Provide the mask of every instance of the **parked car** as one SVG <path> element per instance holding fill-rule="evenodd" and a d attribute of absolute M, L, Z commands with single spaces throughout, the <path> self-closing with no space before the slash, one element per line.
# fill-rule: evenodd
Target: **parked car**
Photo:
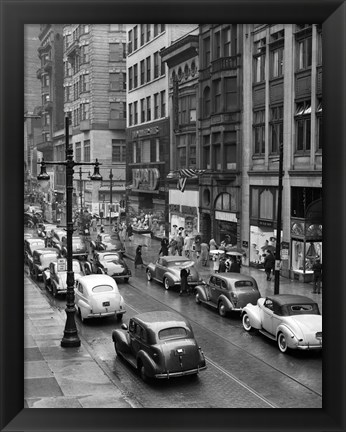
<path fill-rule="evenodd" d="M 131 275 L 131 271 L 122 257 L 122 254 L 118 252 L 101 252 L 95 251 L 92 258 L 91 258 L 83 264 L 84 268 L 86 274 L 98 273 L 99 274 L 106 274 L 116 279 L 122 279 L 126 282 L 128 282 Z"/>
<path fill-rule="evenodd" d="M 91 246 L 92 250 L 101 251 L 117 251 L 123 253 L 125 253 L 125 248 L 117 233 L 107 234 L 109 233 L 100 233 L 99 235 L 98 233 L 96 240 L 91 242 Z"/>
<path fill-rule="evenodd" d="M 38 249 L 43 248 L 45 247 L 45 243 L 43 239 L 37 237 L 33 237 L 33 235 L 30 236 L 32 237 L 27 237 L 25 234 L 24 239 L 24 264 L 28 265 L 30 270 L 32 264 L 33 258 L 33 254 L 34 250 Z"/>
<path fill-rule="evenodd" d="M 50 236 L 52 230 L 57 229 L 57 227 L 53 224 L 48 223 L 44 223 L 37 227 L 37 232 L 38 236 L 45 239 Z"/>
<path fill-rule="evenodd" d="M 292 294 L 277 294 L 258 299 L 256 305 L 249 304 L 242 310 L 242 318 L 243 328 L 249 332 L 253 329 L 257 329 L 263 334 L 271 339 L 276 340 L 280 351 L 284 353 L 289 349 L 309 350 L 312 349 L 322 349 L 322 317 L 317 303 L 311 299 L 305 296 Z"/>
<path fill-rule="evenodd" d="M 58 260 L 59 256 L 59 252 L 54 248 L 46 248 L 42 247 L 44 248 L 34 250 L 33 255 L 33 261 L 30 267 L 30 274 L 33 279 L 39 280 L 43 278 L 43 272 L 48 268 L 50 263 Z"/>
<path fill-rule="evenodd" d="M 77 235 L 73 235 L 72 238 L 72 253 L 73 257 L 87 259 L 88 255 L 89 252 L 88 247 L 84 239 L 81 237 Z M 67 239 L 66 232 L 65 234 L 62 238 L 61 243 L 61 250 L 62 256 L 66 257 L 67 255 Z"/>
<path fill-rule="evenodd" d="M 58 249 L 61 254 L 62 251 L 62 246 L 63 248 L 62 239 L 65 235 L 66 237 L 66 230 L 59 228 L 55 228 L 51 230 L 49 238 L 47 240 L 47 246 L 49 247 L 53 247 Z"/>
<path fill-rule="evenodd" d="M 76 283 L 75 292 L 75 302 L 78 313 L 82 322 L 87 318 L 113 316 L 115 315 L 118 321 L 122 320 L 123 315 L 126 311 L 124 307 L 124 301 L 122 296 L 120 295 L 116 281 L 111 277 L 107 275 L 95 274 L 97 275 L 89 275 L 81 277 Z"/>
<path fill-rule="evenodd" d="M 151 263 L 147 266 L 146 273 L 148 281 L 155 280 L 163 283 L 166 290 L 167 290 L 175 286 L 180 286 L 181 282 L 180 273 L 182 266 L 187 267 L 189 266 L 190 273 L 188 277 L 188 282 L 190 286 L 195 286 L 204 283 L 195 267 L 193 262 L 186 257 L 178 256 L 162 256 L 164 257 L 159 257 L 156 263 Z"/>
<path fill-rule="evenodd" d="M 60 294 L 66 294 L 67 288 L 67 262 L 66 258 L 60 258 L 59 261 L 55 261 L 50 263 L 48 268 L 42 272 L 43 281 L 45 286 L 53 295 L 55 297 Z M 74 273 L 74 280 L 76 281 L 84 275 L 83 268 L 79 260 L 75 259 L 72 262 L 72 269 Z"/>
<path fill-rule="evenodd" d="M 144 381 L 150 378 L 164 379 L 193 374 L 197 375 L 200 371 L 206 369 L 206 362 L 203 352 L 197 343 L 190 323 L 180 315 L 176 313 L 165 311 L 156 311 L 154 312 L 148 312 L 137 315 L 130 319 L 129 326 L 123 324 L 121 329 L 113 330 L 112 337 L 117 355 L 121 356 L 135 368 L 136 368 Z"/>
<path fill-rule="evenodd" d="M 221 316 L 225 316 L 228 312 L 235 311 L 241 311 L 243 307 L 250 303 L 255 305 L 260 297 L 260 293 L 255 278 L 237 273 L 225 272 L 210 275 L 208 282 L 202 285 L 197 286 L 195 295 L 196 303 L 204 303 L 214 308 L 216 308 Z"/>

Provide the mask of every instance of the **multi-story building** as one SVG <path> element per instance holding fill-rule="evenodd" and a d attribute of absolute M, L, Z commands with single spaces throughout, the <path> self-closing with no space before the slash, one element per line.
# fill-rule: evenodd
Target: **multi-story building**
<path fill-rule="evenodd" d="M 75 168 L 74 183 L 76 198 L 82 194 L 81 198 L 83 206 L 94 212 L 103 213 L 106 217 L 110 212 L 109 204 L 119 203 L 125 195 L 125 174 L 126 152 L 125 132 L 126 122 L 126 70 L 125 66 L 126 52 L 126 26 L 122 24 L 68 24 L 63 27 L 64 50 L 63 54 L 64 76 L 64 108 L 65 114 L 70 116 L 71 121 L 70 130 L 70 142 L 73 147 L 75 161 L 88 162 L 93 162 L 97 159 L 101 163 L 100 170 L 103 180 L 101 187 L 97 188 L 88 179 L 88 174 L 93 168 L 84 166 L 79 176 L 79 169 Z M 61 141 L 56 147 L 56 159 L 64 158 L 65 146 Z M 62 172 L 57 175 L 57 183 L 62 182 Z M 80 200 L 76 199 L 76 207 L 80 205 Z M 60 140 L 64 139 L 61 134 Z"/>
<path fill-rule="evenodd" d="M 322 37 L 321 26 L 317 25 L 276 24 L 270 25 L 244 25 L 243 50 L 243 71 L 244 75 L 242 137 L 243 148 L 242 197 L 241 217 L 242 221 L 241 239 L 246 247 L 248 263 L 255 264 L 261 262 L 261 256 L 269 244 L 275 248 L 276 235 L 280 145 L 283 149 L 282 230 L 282 274 L 305 281 L 310 280 L 312 276 L 311 265 L 316 256 L 322 257 Z"/>
<path fill-rule="evenodd" d="M 168 187 L 166 177 L 170 170 L 170 127 L 168 115 L 168 99 L 169 85 L 166 65 L 160 56 L 160 51 L 169 46 L 174 41 L 196 28 L 196 25 L 180 24 L 175 25 L 157 24 L 133 24 L 128 26 L 128 53 L 126 66 L 128 79 L 127 92 L 127 158 L 128 162 L 127 177 L 127 183 L 131 190 L 128 194 L 127 199 L 128 214 L 137 215 L 143 212 L 151 211 L 164 226 L 167 234 L 168 228 Z"/>
<path fill-rule="evenodd" d="M 197 233 L 199 228 L 199 190 L 198 177 L 194 174 L 199 167 L 197 153 L 198 149 L 197 116 L 197 103 L 199 98 L 198 89 L 199 65 L 198 49 L 199 43 L 197 26 L 195 30 L 179 39 L 160 52 L 163 61 L 167 63 L 169 80 L 170 147 L 170 167 L 172 180 L 168 180 L 169 188 L 169 216 L 171 231 L 173 226 L 182 227 L 189 233 Z M 179 175 L 184 169 L 188 169 L 191 176 L 187 181 L 187 177 L 179 179 Z"/>

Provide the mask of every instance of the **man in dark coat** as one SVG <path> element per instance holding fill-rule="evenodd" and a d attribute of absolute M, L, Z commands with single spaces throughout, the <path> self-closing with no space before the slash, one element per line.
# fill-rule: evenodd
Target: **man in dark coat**
<path fill-rule="evenodd" d="M 312 267 L 313 273 L 314 271 L 313 277 L 314 287 L 312 293 L 315 293 L 320 294 L 322 277 L 322 265 L 319 258 L 318 257 Z"/>
<path fill-rule="evenodd" d="M 271 279 L 271 273 L 275 266 L 275 259 L 271 251 L 269 250 L 268 249 L 267 254 L 264 260 L 264 266 L 265 272 L 267 276 L 267 280 L 270 281 Z"/>
<path fill-rule="evenodd" d="M 135 261 L 134 259 L 135 270 L 137 267 L 137 265 L 141 265 L 143 268 L 142 251 L 142 245 L 138 245 L 137 249 L 136 250 Z"/>
<path fill-rule="evenodd" d="M 163 238 L 161 242 L 161 248 L 159 252 L 159 255 L 162 254 L 162 256 L 168 256 L 168 245 L 169 243 L 167 238 Z"/>
<path fill-rule="evenodd" d="M 231 259 L 231 263 L 229 271 L 232 272 L 240 273 L 240 266 L 235 257 L 232 257 Z"/>
<path fill-rule="evenodd" d="M 185 292 L 187 292 L 189 296 L 190 294 L 188 283 L 188 276 L 190 272 L 188 269 L 182 268 L 180 272 L 181 284 L 181 289 L 179 295 L 180 296 Z"/>
<path fill-rule="evenodd" d="M 226 261 L 224 257 L 221 257 L 220 259 L 219 268 L 218 272 L 221 273 L 226 272 Z"/>

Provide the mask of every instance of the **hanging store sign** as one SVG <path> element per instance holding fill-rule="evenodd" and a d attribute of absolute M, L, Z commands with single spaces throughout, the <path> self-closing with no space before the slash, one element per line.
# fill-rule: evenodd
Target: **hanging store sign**
<path fill-rule="evenodd" d="M 154 126 L 156 127 L 153 127 L 132 131 L 132 139 L 134 139 L 147 136 L 150 135 L 156 135 L 158 134 L 160 130 L 158 126 Z"/>
<path fill-rule="evenodd" d="M 237 220 L 236 213 L 232 213 L 219 211 L 215 211 L 215 219 L 225 221 L 231 222 L 235 222 L 236 224 Z"/>
<path fill-rule="evenodd" d="M 133 182 L 132 189 L 143 190 L 148 191 L 153 191 L 157 189 L 159 184 L 160 174 L 159 170 L 156 168 L 139 168 L 137 169 L 132 169 L 132 174 Z"/>

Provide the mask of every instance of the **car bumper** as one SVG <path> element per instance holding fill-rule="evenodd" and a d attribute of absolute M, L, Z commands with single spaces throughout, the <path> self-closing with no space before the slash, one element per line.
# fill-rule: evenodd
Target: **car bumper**
<path fill-rule="evenodd" d="M 87 316 L 87 318 L 91 318 L 104 317 L 118 315 L 122 315 L 127 311 L 123 310 L 119 310 L 115 311 L 105 312 L 93 313 L 89 313 Z"/>
<path fill-rule="evenodd" d="M 309 344 L 305 345 L 298 345 L 297 344 L 296 349 L 301 350 L 321 350 L 322 348 L 322 341 L 321 343 L 317 345 L 318 344 L 312 344 L 314 345 Z"/>
<path fill-rule="evenodd" d="M 205 366 L 197 367 L 197 368 L 184 371 L 174 372 L 170 373 L 168 370 L 166 373 L 155 374 L 154 377 L 158 379 L 167 379 L 175 377 L 190 375 L 197 374 L 201 371 L 206 369 L 207 368 L 206 364 Z"/>
<path fill-rule="evenodd" d="M 127 273 L 129 274 L 115 274 L 111 275 L 107 274 L 110 276 L 114 279 L 116 280 L 117 279 L 126 279 L 130 277 L 131 277 L 131 273 Z"/>

